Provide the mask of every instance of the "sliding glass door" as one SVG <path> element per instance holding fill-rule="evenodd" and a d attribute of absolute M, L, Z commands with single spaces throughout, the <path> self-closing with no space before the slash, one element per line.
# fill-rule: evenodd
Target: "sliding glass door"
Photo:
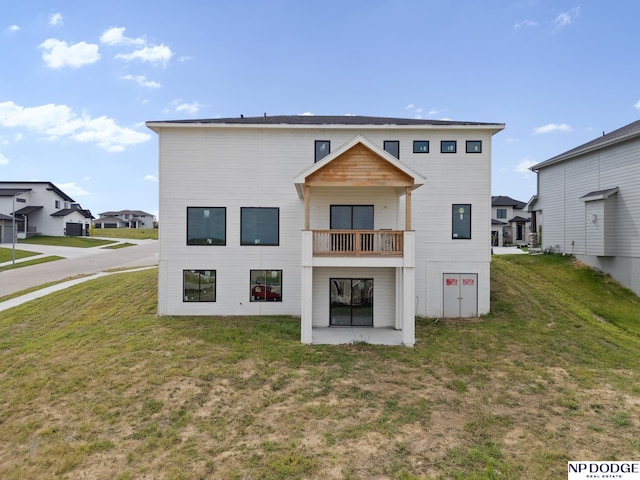
<path fill-rule="evenodd" d="M 353 279 L 335 278 L 330 280 L 330 326 L 373 326 L 373 279 Z"/>

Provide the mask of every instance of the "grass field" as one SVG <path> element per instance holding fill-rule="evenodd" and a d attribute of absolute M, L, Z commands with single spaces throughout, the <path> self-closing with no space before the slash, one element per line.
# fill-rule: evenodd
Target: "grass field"
<path fill-rule="evenodd" d="M 111 244 L 116 242 L 110 240 L 106 240 L 86 237 L 74 236 L 52 236 L 39 235 L 18 240 L 19 244 L 32 244 L 49 245 L 82 248 L 89 248 Z"/>
<path fill-rule="evenodd" d="M 97 237 L 113 238 L 136 239 L 158 239 L 158 229 L 152 228 L 141 228 L 137 229 L 123 228 L 101 228 L 97 229 L 92 227 L 91 231 L 91 235 Z"/>
<path fill-rule="evenodd" d="M 416 348 L 374 346 L 361 343 L 341 346 L 306 346 L 299 343 L 299 319 L 288 317 L 156 317 L 157 270 L 118 274 L 90 281 L 0 314 L 0 478 L 183 479 L 566 479 L 567 460 L 634 460 L 640 455 L 640 300 L 629 291 L 567 257 L 513 255 L 492 259 L 492 314 L 480 319 L 418 319 Z"/>
<path fill-rule="evenodd" d="M 12 261 L 14 254 L 13 248 L 0 247 L 0 263 L 3 263 Z M 27 251 L 16 248 L 15 253 L 15 259 L 27 258 L 31 256 L 38 255 L 38 253 L 34 252 Z"/>

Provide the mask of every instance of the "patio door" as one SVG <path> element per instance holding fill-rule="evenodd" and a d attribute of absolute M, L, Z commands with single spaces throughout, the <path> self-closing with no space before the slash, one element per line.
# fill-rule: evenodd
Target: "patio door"
<path fill-rule="evenodd" d="M 356 279 L 332 278 L 330 281 L 330 326 L 373 326 L 373 279 Z"/>

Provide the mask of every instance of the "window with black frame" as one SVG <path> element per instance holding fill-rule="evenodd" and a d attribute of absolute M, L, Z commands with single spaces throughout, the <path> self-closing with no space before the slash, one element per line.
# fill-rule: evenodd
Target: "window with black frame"
<path fill-rule="evenodd" d="M 330 141 L 326 140 L 315 140 L 315 147 L 314 162 L 317 162 L 326 156 L 330 153 Z"/>
<path fill-rule="evenodd" d="M 275 246 L 279 245 L 279 208 L 261 207 L 241 207 L 241 245 L 268 246 Z"/>
<path fill-rule="evenodd" d="M 226 245 L 226 207 L 187 207 L 187 245 Z"/>
<path fill-rule="evenodd" d="M 250 302 L 282 302 L 282 270 L 250 270 Z"/>
<path fill-rule="evenodd" d="M 216 302 L 216 270 L 183 270 L 183 302 Z"/>
<path fill-rule="evenodd" d="M 452 239 L 471 239 L 471 204 L 452 204 Z"/>

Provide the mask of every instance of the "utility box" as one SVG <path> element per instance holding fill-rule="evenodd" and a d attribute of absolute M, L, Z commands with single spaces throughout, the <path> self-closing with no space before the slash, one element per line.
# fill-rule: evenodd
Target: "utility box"
<path fill-rule="evenodd" d="M 478 274 L 444 273 L 443 278 L 444 310 L 443 315 L 445 318 L 466 317 L 478 317 Z"/>

